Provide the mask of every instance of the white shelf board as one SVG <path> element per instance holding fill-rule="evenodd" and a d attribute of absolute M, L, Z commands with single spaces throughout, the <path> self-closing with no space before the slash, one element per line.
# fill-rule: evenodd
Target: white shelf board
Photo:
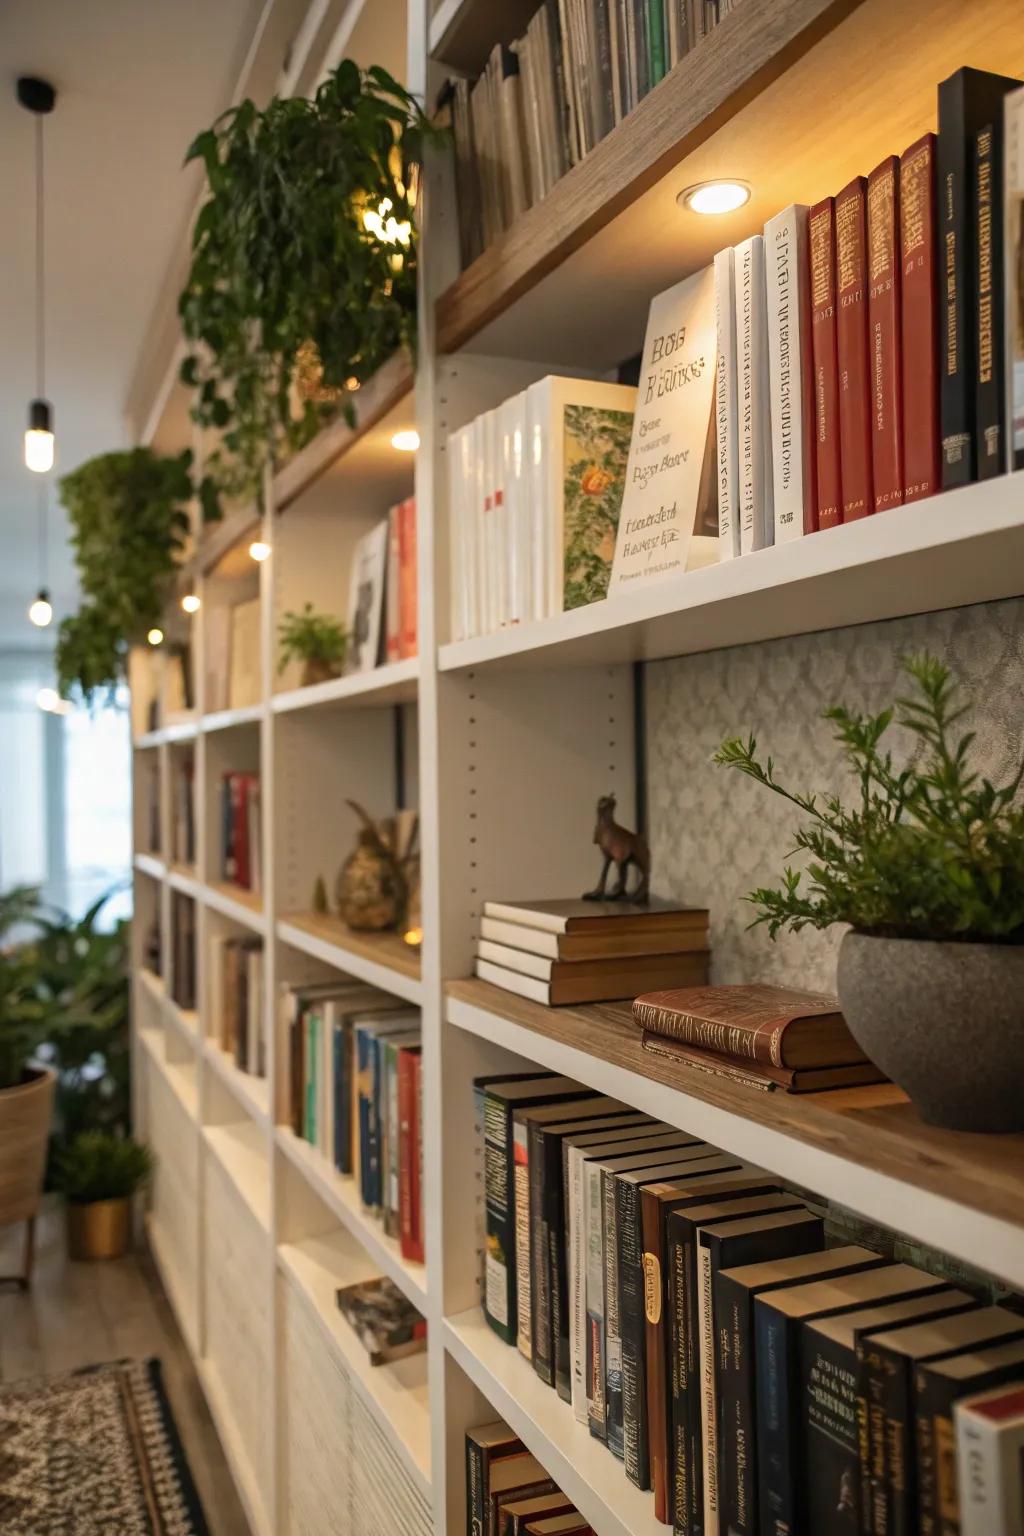
<path fill-rule="evenodd" d="M 353 1257 L 348 1240 L 343 1234 L 329 1234 L 278 1247 L 278 1266 L 309 1303 L 329 1343 L 367 1407 L 390 1438 L 425 1500 L 431 1500 L 430 1453 L 430 1422 L 426 1351 L 382 1366 L 371 1367 L 365 1348 L 336 1305 L 336 1289 L 373 1276 L 374 1266 Z"/>
<path fill-rule="evenodd" d="M 162 728 L 143 733 L 134 738 L 132 745 L 134 750 L 149 750 L 160 745 L 165 738 Z"/>
<path fill-rule="evenodd" d="M 517 667 L 606 664 L 658 659 L 1021 595 L 1024 591 L 1024 470 L 672 578 L 537 622 L 440 647 L 439 666 L 442 671 L 498 665 Z"/>
<path fill-rule="evenodd" d="M 169 885 L 178 892 L 194 898 L 199 894 L 200 882 L 195 874 L 189 872 L 184 866 L 176 866 L 172 864 L 167 867 L 166 878 Z"/>
<path fill-rule="evenodd" d="M 383 1272 L 389 1276 L 418 1310 L 425 1312 L 427 1307 L 426 1270 L 424 1265 L 408 1261 L 402 1256 L 399 1243 L 385 1234 L 381 1223 L 364 1212 L 354 1180 L 338 1173 L 319 1150 L 311 1146 L 286 1126 L 278 1126 L 276 1132 L 277 1146 Z"/>
<path fill-rule="evenodd" d="M 196 1010 L 184 1009 L 169 996 L 165 995 L 164 1000 L 164 1015 L 167 1021 L 181 1034 L 187 1037 L 193 1045 L 197 1044 L 199 1039 L 199 1019 Z"/>
<path fill-rule="evenodd" d="M 292 712 L 297 710 L 345 706 L 386 706 L 417 701 L 419 658 L 412 657 L 404 660 L 310 686 L 281 692 L 272 696 L 271 707 L 274 713 Z"/>
<path fill-rule="evenodd" d="M 144 989 L 159 1006 L 163 1007 L 167 997 L 164 979 L 145 967 L 139 967 L 134 973 L 140 986 Z"/>
<path fill-rule="evenodd" d="M 266 1515 L 254 1470 L 232 1412 L 216 1367 L 209 1358 L 195 1357 L 194 1362 L 203 1391 L 247 1518 L 254 1536 L 272 1536 L 272 1530 Z"/>
<path fill-rule="evenodd" d="M 269 1102 L 269 1085 L 266 1079 L 242 1071 L 236 1064 L 230 1053 L 221 1048 L 215 1040 L 209 1039 L 204 1043 L 204 1055 L 219 1078 L 243 1105 L 256 1122 L 266 1129 L 270 1125 Z"/>
<path fill-rule="evenodd" d="M 277 936 L 280 941 L 353 977 L 385 991 L 416 1006 L 422 1006 L 423 992 L 422 979 L 405 974 L 364 954 L 323 937 L 287 920 L 279 920 L 276 925 Z"/>
<path fill-rule="evenodd" d="M 223 1168 L 258 1222 L 269 1235 L 270 1227 L 270 1160 L 266 1133 L 252 1120 L 241 1123 L 205 1127 L 203 1133 L 206 1144 Z"/>
<path fill-rule="evenodd" d="M 161 880 L 166 876 L 167 868 L 164 860 L 156 855 L 140 852 L 134 854 L 134 869 L 156 880 Z"/>
<path fill-rule="evenodd" d="M 195 739 L 198 731 L 198 715 L 194 712 L 182 713 L 168 719 L 161 733 L 162 740 L 167 743 L 176 743 L 189 741 Z"/>
<path fill-rule="evenodd" d="M 558 1074 L 566 1075 L 768 1170 L 906 1236 L 986 1270 L 1018 1288 L 1024 1287 L 1024 1229 L 1019 1223 L 857 1161 L 841 1143 L 841 1126 L 836 1126 L 836 1152 L 756 1118 L 762 1095 L 751 1092 L 749 1114 L 726 1108 L 696 1092 L 655 1080 L 458 998 L 447 999 L 446 1016 L 450 1023 Z M 917 1155 L 927 1161 L 927 1143 Z"/>
<path fill-rule="evenodd" d="M 164 1237 L 154 1214 L 151 1210 L 145 1214 L 146 1235 L 163 1285 L 179 1327 L 193 1353 L 196 1349 L 195 1324 L 196 1307 L 187 1305 L 187 1285 L 181 1278 L 176 1260 L 172 1256 L 174 1245 Z"/>
<path fill-rule="evenodd" d="M 262 907 L 262 899 L 257 897 L 261 904 L 258 908 L 245 899 L 246 893 L 239 888 L 239 895 L 234 895 L 232 886 L 224 885 L 199 884 L 198 888 L 206 905 L 260 934 L 265 934 L 267 929 L 266 917 Z"/>
<path fill-rule="evenodd" d="M 202 727 L 205 734 L 259 723 L 265 713 L 262 701 L 251 705 L 225 709 L 206 714 L 203 718 Z"/>
<path fill-rule="evenodd" d="M 445 1348 L 560 1487 L 601 1536 L 656 1536 L 666 1530 L 655 1518 L 653 1493 L 640 1491 L 628 1480 L 622 1463 L 575 1418 L 570 1404 L 565 1403 L 553 1388 L 544 1383 L 514 1346 L 508 1345 L 491 1331 L 479 1307 L 446 1320 L 443 1326 Z"/>

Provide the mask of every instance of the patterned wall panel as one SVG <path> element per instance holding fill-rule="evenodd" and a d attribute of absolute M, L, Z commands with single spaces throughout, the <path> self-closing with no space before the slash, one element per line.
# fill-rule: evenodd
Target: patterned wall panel
<path fill-rule="evenodd" d="M 967 724 L 978 732 L 977 752 L 986 775 L 1011 777 L 1024 747 L 1024 600 L 1012 600 L 714 652 L 650 665 L 647 669 L 648 810 L 656 892 L 710 907 L 715 982 L 758 979 L 832 989 L 840 933 L 784 935 L 773 945 L 764 928 L 748 929 L 753 912 L 741 899 L 754 886 L 775 883 L 788 858 L 800 812 L 737 772 L 713 766 L 710 758 L 724 736 L 754 733 L 762 754 L 773 756 L 779 781 L 803 791 L 848 786 L 840 775 L 840 753 L 820 713 L 834 702 L 875 712 L 901 691 L 898 658 L 926 649 L 945 659 L 965 685 L 971 706 Z"/>

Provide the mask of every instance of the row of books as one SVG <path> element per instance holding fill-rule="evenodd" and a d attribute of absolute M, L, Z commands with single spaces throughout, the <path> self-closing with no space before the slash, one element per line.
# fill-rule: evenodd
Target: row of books
<path fill-rule="evenodd" d="M 387 590 L 385 602 L 385 657 L 389 663 L 413 657 L 417 654 L 417 569 L 416 544 L 416 504 L 414 498 L 408 498 L 389 510 L 388 517 Z"/>
<path fill-rule="evenodd" d="M 179 759 L 175 759 L 172 772 L 171 837 L 172 859 L 180 865 L 193 866 L 196 860 L 195 794 L 195 763 L 193 754 L 185 754 Z"/>
<path fill-rule="evenodd" d="M 483 1297 L 486 1320 L 568 1404 L 639 1488 L 653 1488 L 656 1518 L 683 1533 L 729 1530 L 739 1536 L 782 1531 L 807 1536 L 838 1530 L 881 1532 L 937 1530 L 940 1452 L 950 1441 L 953 1403 L 964 1395 L 1014 1380 L 1024 1372 L 1024 1317 L 932 1274 L 845 1239 L 833 1247 L 822 1217 L 773 1175 L 568 1079 L 537 1073 L 480 1080 L 485 1214 Z M 943 1462 L 941 1498 L 956 1503 L 956 1469 Z"/>
<path fill-rule="evenodd" d="M 222 776 L 219 792 L 220 860 L 220 879 L 257 893 L 262 889 L 261 789 L 259 775 L 253 772 L 231 771 Z"/>
<path fill-rule="evenodd" d="M 475 963 L 475 975 L 503 989 L 546 1005 L 568 1005 L 631 998 L 652 989 L 691 986 L 706 981 L 709 955 L 708 912 L 656 901 L 641 906 L 617 901 L 555 900 L 538 902 L 484 902 Z"/>
<path fill-rule="evenodd" d="M 438 108 L 453 130 L 461 260 L 465 267 L 531 206 L 541 201 L 568 169 L 583 159 L 732 7 L 733 0 L 602 0 L 591 7 L 576 0 L 543 0 L 523 36 L 509 46 L 495 46 L 478 80 L 456 79 L 447 83 Z"/>
<path fill-rule="evenodd" d="M 171 997 L 178 1007 L 187 1011 L 195 1010 L 197 1006 L 196 934 L 196 906 L 192 899 L 177 891 L 171 891 Z"/>
<path fill-rule="evenodd" d="M 465 1437 L 466 1477 L 466 1536 L 571 1536 L 589 1536 L 593 1529 L 552 1480 L 536 1457 L 528 1453 L 521 1439 L 503 1421 L 499 1420 L 470 1428 Z"/>
<path fill-rule="evenodd" d="M 206 657 L 204 707 L 207 712 L 216 712 L 232 708 L 246 708 L 261 702 L 263 690 L 260 626 L 261 622 L 261 604 L 258 596 L 233 604 L 211 603 L 205 611 L 206 641 L 204 651 Z"/>
<path fill-rule="evenodd" d="M 383 662 L 394 662 L 418 654 L 416 516 L 416 502 L 411 497 L 393 507 L 385 517 L 358 540 L 354 548 L 349 584 L 347 673 L 355 673 L 372 669 Z"/>
<path fill-rule="evenodd" d="M 282 988 L 281 1015 L 289 1046 L 289 1120 L 293 1133 L 315 1148 L 338 1173 L 354 1180 L 364 1209 L 380 1220 L 385 1234 L 398 1240 L 403 1257 L 420 1263 L 424 1260 L 421 1146 L 421 1051 L 419 1011 L 361 983 L 330 982 Z"/>
<path fill-rule="evenodd" d="M 214 1037 L 222 1050 L 230 1054 L 239 1069 L 254 1076 L 266 1077 L 269 1052 L 266 1039 L 266 1011 L 264 1005 L 264 957 L 262 940 L 254 935 L 237 937 L 215 934 L 209 939 L 209 999 L 214 1026 Z"/>

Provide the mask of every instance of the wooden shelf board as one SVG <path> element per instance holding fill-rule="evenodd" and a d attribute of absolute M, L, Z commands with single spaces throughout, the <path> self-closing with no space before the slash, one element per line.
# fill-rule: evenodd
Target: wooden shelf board
<path fill-rule="evenodd" d="M 926 1126 L 901 1091 L 892 1085 L 801 1095 L 762 1092 L 681 1067 L 643 1050 L 627 1004 L 548 1009 L 475 979 L 449 983 L 447 1011 L 450 1022 L 555 1071 L 565 1073 L 838 1202 L 871 1219 L 986 1270 L 1017 1286 L 1024 1284 L 1024 1135 L 1000 1136 L 946 1132 Z"/>
<path fill-rule="evenodd" d="M 571 1406 L 561 1399 L 553 1388 L 544 1383 L 514 1346 L 508 1345 L 494 1334 L 478 1307 L 444 1321 L 444 1344 L 449 1353 L 560 1487 L 601 1536 L 656 1536 L 666 1529 L 655 1520 L 653 1493 L 640 1491 L 627 1479 L 622 1463 L 575 1420 Z"/>
<path fill-rule="evenodd" d="M 247 1518 L 254 1536 L 272 1536 L 272 1529 L 266 1515 L 257 1477 L 231 1408 L 216 1366 L 208 1357 L 193 1357 L 203 1391 Z"/>
<path fill-rule="evenodd" d="M 271 707 L 276 714 L 300 710 L 348 706 L 360 707 L 373 706 L 378 707 L 417 702 L 420 659 L 412 657 L 367 671 L 309 686 L 280 692 L 272 696 Z"/>
<path fill-rule="evenodd" d="M 203 1135 L 208 1147 L 220 1163 L 259 1224 L 269 1235 L 270 1227 L 270 1162 L 266 1132 L 252 1120 L 246 1122 L 204 1127 Z"/>
<path fill-rule="evenodd" d="M 808 203 L 838 191 L 856 174 L 866 174 L 888 154 L 899 153 L 935 123 L 936 85 L 965 63 L 1020 76 L 1024 62 L 1024 42 L 1017 5 L 1001 0 L 970 6 L 956 0 L 743 0 L 580 164 L 461 275 L 436 304 L 438 348 L 449 353 L 468 343 L 487 355 L 559 360 L 576 368 L 608 369 L 640 351 L 650 298 L 711 261 L 716 250 L 761 230 L 765 221 L 793 201 Z M 747 206 L 728 217 L 702 217 L 679 208 L 676 195 L 696 182 L 723 177 L 745 179 L 753 190 Z"/>
<path fill-rule="evenodd" d="M 169 885 L 174 889 L 184 894 L 195 898 L 199 891 L 200 884 L 194 868 L 181 864 L 172 863 L 168 866 L 166 879 Z"/>
<path fill-rule="evenodd" d="M 531 624 L 440 647 L 440 670 L 462 670 L 484 666 L 522 667 L 608 664 L 681 655 L 1014 596 L 1024 593 L 1024 472 L 1017 472 L 669 579 Z"/>
<path fill-rule="evenodd" d="M 425 1312 L 427 1304 L 425 1265 L 405 1260 L 401 1253 L 399 1243 L 385 1234 L 382 1224 L 364 1211 L 353 1179 L 339 1174 L 322 1153 L 298 1136 L 287 1126 L 277 1126 L 276 1139 L 279 1148 L 382 1271 L 388 1275 L 418 1309 Z"/>
<path fill-rule="evenodd" d="M 228 511 L 221 522 L 207 525 L 204 534 L 192 559 L 182 567 L 186 579 L 197 572 L 212 572 L 236 546 L 255 532 L 260 523 L 259 513 L 255 505 L 249 504 Z"/>
<path fill-rule="evenodd" d="M 203 716 L 202 729 L 206 734 L 222 730 L 233 729 L 259 723 L 264 716 L 264 705 L 260 702 L 249 705 L 234 707 L 209 713 Z"/>
<path fill-rule="evenodd" d="M 163 879 L 167 871 L 167 867 L 164 860 L 158 855 L 141 852 L 136 852 L 133 861 L 135 870 L 157 880 Z"/>
<path fill-rule="evenodd" d="M 274 505 L 277 512 L 283 512 L 319 479 L 357 448 L 383 418 L 405 403 L 411 424 L 413 408 L 413 372 L 411 358 L 405 352 L 398 352 L 383 365 L 352 398 L 356 416 L 355 426 L 351 426 L 340 416 L 324 427 L 312 441 L 275 475 L 273 489 Z"/>
<path fill-rule="evenodd" d="M 355 977 L 418 1006 L 422 1004 L 420 954 L 404 944 L 397 934 L 390 932 L 377 934 L 352 932 L 339 918 L 326 914 L 299 913 L 287 915 L 277 922 L 277 935 L 280 940 Z"/>
<path fill-rule="evenodd" d="M 392 1441 L 424 1498 L 431 1500 L 430 1427 L 426 1351 L 377 1368 L 370 1365 L 363 1345 L 336 1305 L 337 1287 L 373 1277 L 377 1272 L 373 1263 L 353 1254 L 351 1240 L 337 1232 L 278 1247 L 278 1266 L 309 1303 L 329 1343 L 365 1403 Z"/>
<path fill-rule="evenodd" d="M 177 1322 L 192 1353 L 197 1351 L 197 1290 L 190 1301 L 187 1284 L 181 1276 L 177 1259 L 171 1256 L 175 1250 L 174 1244 L 164 1237 L 154 1214 L 151 1210 L 145 1214 L 146 1236 L 158 1270 L 163 1287 L 169 1300 Z"/>
<path fill-rule="evenodd" d="M 270 1125 L 269 1098 L 269 1085 L 266 1079 L 242 1071 L 236 1064 L 231 1054 L 222 1048 L 216 1040 L 207 1039 L 204 1045 L 204 1055 L 220 1079 L 258 1124 L 266 1128 Z"/>
<path fill-rule="evenodd" d="M 432 59 L 460 71 L 477 74 L 481 71 L 492 48 L 498 42 L 508 44 L 523 35 L 536 9 L 535 0 L 508 0 L 498 9 L 488 0 L 441 0 L 430 19 L 428 31 L 428 53 Z"/>
<path fill-rule="evenodd" d="M 203 897 L 207 905 L 221 912 L 240 924 L 248 927 L 261 934 L 265 933 L 267 925 L 263 905 L 263 897 L 261 893 L 250 891 L 228 882 L 218 882 L 201 886 Z"/>

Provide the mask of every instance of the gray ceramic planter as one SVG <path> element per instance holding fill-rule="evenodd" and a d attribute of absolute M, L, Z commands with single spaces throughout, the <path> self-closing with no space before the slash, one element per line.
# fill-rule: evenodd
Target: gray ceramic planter
<path fill-rule="evenodd" d="M 841 1008 L 855 1038 L 872 1060 L 908 1094 L 926 1122 L 949 1129 L 983 1132 L 1024 1131 L 1024 947 L 872 937 L 849 931 L 841 941 L 837 987 Z"/>

